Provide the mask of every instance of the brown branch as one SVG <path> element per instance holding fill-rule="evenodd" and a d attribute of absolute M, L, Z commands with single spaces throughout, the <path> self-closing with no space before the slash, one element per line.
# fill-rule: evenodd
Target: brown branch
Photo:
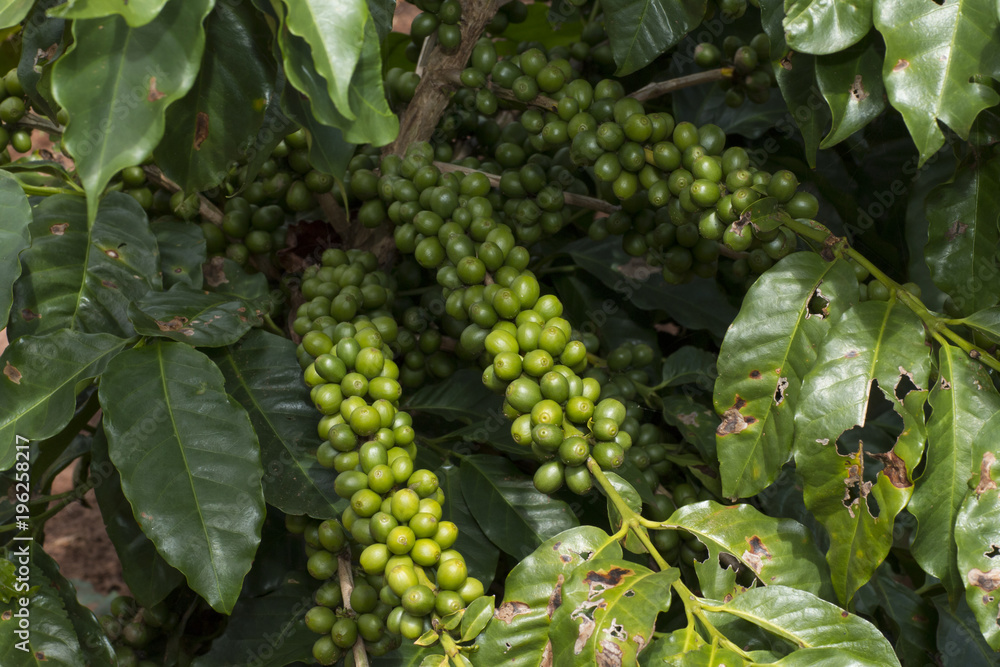
<path fill-rule="evenodd" d="M 620 207 L 601 199 L 563 191 L 564 202 L 569 205 L 602 212 L 610 214 L 620 210 Z M 500 176 L 462 166 L 449 163 L 435 161 L 433 164 L 442 172 L 481 173 L 488 178 L 492 187 L 499 187 Z"/>
<path fill-rule="evenodd" d="M 350 550 L 350 546 L 345 546 L 338 556 L 338 574 L 344 606 L 347 610 L 353 612 L 350 602 L 350 598 L 354 588 Z M 369 664 L 363 638 L 359 635 L 353 647 L 354 664 L 359 667 L 368 667 Z"/>
<path fill-rule="evenodd" d="M 651 83 L 629 95 L 636 100 L 643 101 L 688 87 L 705 83 L 731 78 L 733 71 L 731 67 L 715 69 L 658 82 Z"/>
<path fill-rule="evenodd" d="M 511 89 L 504 88 L 493 82 L 487 82 L 486 87 L 498 98 L 550 111 L 556 111 L 558 107 L 558 102 L 554 99 L 541 94 L 526 102 L 519 99 Z M 452 70 L 439 73 L 442 79 L 456 86 L 462 86 L 459 70 Z"/>
<path fill-rule="evenodd" d="M 148 179 L 155 184 L 171 192 L 181 191 L 181 187 L 168 178 L 159 168 L 152 164 L 149 164 L 142 167 Z M 203 195 L 199 193 L 199 213 L 203 219 L 221 227 L 223 218 L 223 213 L 207 198 Z"/>

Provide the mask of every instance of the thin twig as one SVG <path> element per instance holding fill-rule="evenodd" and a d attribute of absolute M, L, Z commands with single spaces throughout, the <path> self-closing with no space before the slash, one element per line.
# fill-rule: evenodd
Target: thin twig
<path fill-rule="evenodd" d="M 550 111 L 555 111 L 558 107 L 558 102 L 554 99 L 541 94 L 526 102 L 519 99 L 511 89 L 505 88 L 493 82 L 487 82 L 485 88 L 489 89 L 498 98 Z M 452 70 L 441 73 L 441 79 L 456 86 L 462 86 L 461 78 L 461 74 L 459 70 Z"/>
<path fill-rule="evenodd" d="M 347 610 L 353 612 L 350 602 L 350 598 L 354 588 L 350 547 L 346 545 L 338 556 L 338 574 L 344 606 Z M 363 638 L 359 635 L 353 647 L 354 663 L 357 667 L 368 667 L 369 664 Z"/>
<path fill-rule="evenodd" d="M 631 94 L 630 96 L 640 102 L 688 87 L 721 80 L 732 77 L 733 70 L 730 66 L 706 71 L 649 84 Z"/>
<path fill-rule="evenodd" d="M 181 191 L 181 187 L 168 178 L 159 168 L 152 164 L 149 164 L 142 167 L 148 179 L 157 185 L 171 192 Z M 199 193 L 199 213 L 203 219 L 221 227 L 223 218 L 223 213 L 208 199 L 203 195 Z"/>

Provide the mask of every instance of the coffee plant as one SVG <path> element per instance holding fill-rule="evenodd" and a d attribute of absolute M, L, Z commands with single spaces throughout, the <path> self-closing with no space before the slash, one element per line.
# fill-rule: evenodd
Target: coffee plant
<path fill-rule="evenodd" d="M 412 24 L 393 32 L 393 0 L 7 0 L 0 12 L 0 208 L 0 309 L 9 344 L 0 358 L 0 664 L 90 666 L 478 665 L 842 665 L 1000 665 L 1000 395 L 998 242 L 1000 238 L 1000 10 L 988 0 L 552 0 L 418 0 Z M 130 591 L 91 612 L 46 549 L 46 521 L 92 489 Z M 74 489 L 53 494 L 54 478 L 71 470 Z"/>

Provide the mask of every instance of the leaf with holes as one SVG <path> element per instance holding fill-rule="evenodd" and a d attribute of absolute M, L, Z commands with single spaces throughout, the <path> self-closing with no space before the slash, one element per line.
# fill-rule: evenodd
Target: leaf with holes
<path fill-rule="evenodd" d="M 204 191 L 219 185 L 228 175 L 229 164 L 257 135 L 263 124 L 267 100 L 277 94 L 274 88 L 276 69 L 269 47 L 271 36 L 264 18 L 248 3 L 225 3 L 218 3 L 205 22 L 207 44 L 216 46 L 206 50 L 197 79 L 186 95 L 167 109 L 165 134 L 154 152 L 157 165 L 186 192 Z"/>
<path fill-rule="evenodd" d="M 126 316 L 128 303 L 161 286 L 156 240 L 150 230 L 143 210 L 132 197 L 114 192 L 103 199 L 93 225 L 88 228 L 85 204 L 81 198 L 67 195 L 50 196 L 35 206 L 30 230 L 32 245 L 21 254 L 22 275 L 14 286 L 13 310 L 8 332 L 11 339 L 24 335 L 37 335 L 64 327 L 90 333 L 111 333 L 125 338 L 135 333 Z"/>
<path fill-rule="evenodd" d="M 602 7 L 605 19 L 605 27 L 618 68 L 615 75 L 624 76 L 644 67 L 679 42 L 690 31 L 700 25 L 705 15 L 706 0 L 604 0 Z"/>
<path fill-rule="evenodd" d="M 911 472 L 920 460 L 925 440 L 922 411 L 927 392 L 920 392 L 904 405 L 896 396 L 896 387 L 905 377 L 920 390 L 928 388 L 931 361 L 922 321 L 900 301 L 867 301 L 853 307 L 834 323 L 819 348 L 817 360 L 803 380 L 795 417 L 795 461 L 804 482 L 805 504 L 830 533 L 832 545 L 827 557 L 838 598 L 845 605 L 876 569 L 891 547 L 893 518 L 906 504 L 912 492 Z M 837 441 L 845 431 L 865 424 L 874 382 L 905 420 L 903 431 L 893 451 L 877 457 L 885 464 L 874 485 L 864 477 L 865 459 L 863 448 L 842 457 L 837 450 Z M 870 492 L 877 502 L 878 518 L 873 515 L 868 498 Z"/>
<path fill-rule="evenodd" d="M 1000 282 L 994 278 L 1000 232 L 998 221 L 1000 206 L 1000 195 L 995 186 L 1000 178 L 1000 158 L 995 158 L 977 165 L 960 167 L 952 181 L 936 187 L 927 197 L 926 214 L 929 226 L 925 258 L 935 284 L 950 296 L 956 307 L 966 315 L 995 306 L 1000 296 Z"/>
<path fill-rule="evenodd" d="M 901 114 L 919 151 L 921 165 L 944 145 L 945 137 L 937 122 L 943 122 L 964 139 L 968 137 L 971 126 L 979 112 L 1000 102 L 1000 97 L 987 82 L 979 83 L 978 76 L 995 74 L 1000 53 L 1000 44 L 996 39 L 998 19 L 995 7 L 977 0 L 949 0 L 945 2 L 894 2 L 890 0 L 877 0 L 874 5 L 874 24 L 885 40 L 884 78 L 889 101 Z"/>
<path fill-rule="evenodd" d="M 499 552 L 479 526 L 464 499 L 462 493 L 460 467 L 447 463 L 435 471 L 438 477 L 440 486 L 446 497 L 442 505 L 442 520 L 454 522 L 460 531 L 454 546 L 464 557 L 467 564 L 469 576 L 477 578 L 488 588 L 494 579 L 499 558 Z"/>
<path fill-rule="evenodd" d="M 0 209 L 5 213 L 0 218 L 0 324 L 6 325 L 12 304 L 12 285 L 21 273 L 21 263 L 18 255 L 30 245 L 29 227 L 32 220 L 32 214 L 27 197 L 14 177 L 5 171 L 0 171 Z"/>
<path fill-rule="evenodd" d="M 539 667 L 552 664 L 553 648 L 550 638 L 553 616 L 562 604 L 564 584 L 576 568 L 595 559 L 621 559 L 622 552 L 617 542 L 599 528 L 592 526 L 581 526 L 566 531 L 548 540 L 521 560 L 511 571 L 506 579 L 504 600 L 497 608 L 492 619 L 478 643 L 477 664 L 516 667 Z"/>
<path fill-rule="evenodd" d="M 784 667 L 804 667 L 822 664 L 858 667 L 898 667 L 899 663 L 889 643 L 877 628 L 865 620 L 806 592 L 783 586 L 769 586 L 751 589 L 727 603 L 712 608 L 708 618 L 718 618 L 720 614 L 731 615 L 755 625 L 799 648 L 776 663 Z"/>
<path fill-rule="evenodd" d="M 209 351 L 209 356 L 220 369 L 225 379 L 227 393 L 245 408 L 259 440 L 264 473 L 263 480 L 264 496 L 267 502 L 288 514 L 305 515 L 321 519 L 339 517 L 348 504 L 334 492 L 334 476 L 317 462 L 315 453 L 319 443 L 316 427 L 317 416 L 295 356 L 295 344 L 289 340 L 257 329 L 251 332 L 234 345 Z"/>
<path fill-rule="evenodd" d="M 0 417 L 0 470 L 8 470 L 14 462 L 14 446 L 18 436 L 32 440 L 40 440 L 53 436 L 63 429 L 73 418 L 78 383 L 101 375 L 115 356 L 131 342 L 108 334 L 88 334 L 66 329 L 62 329 L 42 336 L 26 336 L 15 340 L 0 356 L 0 403 L 3 407 Z"/>
<path fill-rule="evenodd" d="M 583 667 L 593 665 L 636 665 L 638 655 L 652 640 L 656 618 L 660 611 L 670 608 L 671 584 L 679 578 L 681 572 L 676 568 L 655 572 L 644 566 L 617 559 L 599 558 L 580 565 L 570 574 L 562 588 L 562 602 L 552 617 L 552 632 L 553 664 Z"/>
<path fill-rule="evenodd" d="M 163 136 L 167 106 L 185 95 L 195 81 L 204 47 L 203 20 L 212 8 L 213 0 L 189 0 L 167 3 L 155 19 L 140 27 L 132 27 L 119 15 L 74 20 L 72 24 L 73 44 L 53 67 L 52 88 L 56 100 L 71 117 L 63 138 L 88 196 L 88 217 L 93 218 L 102 191 L 113 176 L 123 168 L 139 164 L 155 147 Z"/>
<path fill-rule="evenodd" d="M 713 581 L 715 573 L 707 571 L 724 569 L 731 573 L 729 589 L 704 590 L 705 596 L 720 599 L 733 594 L 737 567 L 750 571 L 763 584 L 789 586 L 826 598 L 832 598 L 828 569 L 809 531 L 796 521 L 766 516 L 750 505 L 743 504 L 724 506 L 712 501 L 703 501 L 677 509 L 665 523 L 672 528 L 680 528 L 697 537 L 709 549 L 709 557 L 702 563 L 694 564 L 700 581 Z M 722 553 L 729 554 L 733 558 L 719 558 Z"/>
<path fill-rule="evenodd" d="M 151 538 L 166 561 L 184 573 L 190 586 L 218 611 L 229 614 L 235 604 L 259 543 L 264 512 L 259 445 L 246 411 L 226 394 L 222 372 L 203 354 L 181 343 L 159 341 L 119 355 L 106 371 L 101 381 L 100 396 L 111 459 L 121 474 L 123 490 L 144 533 Z"/>
<path fill-rule="evenodd" d="M 785 17 L 782 22 L 788 46 L 797 51 L 816 55 L 837 53 L 845 50 L 863 38 L 872 27 L 872 0 L 839 0 L 833 3 L 828 0 L 785 0 Z"/>
<path fill-rule="evenodd" d="M 927 422 L 927 452 L 925 470 L 917 480 L 908 508 L 918 521 L 918 527 L 911 547 L 912 555 L 925 571 L 939 578 L 953 600 L 965 588 L 958 569 L 955 541 L 955 522 L 962 504 L 969 491 L 968 481 L 980 472 L 981 454 L 974 446 L 975 438 L 991 415 L 1000 410 L 1000 398 L 987 371 L 977 362 L 970 360 L 959 348 L 944 344 L 939 351 L 939 378 L 931 390 L 929 401 L 931 412 Z"/>
<path fill-rule="evenodd" d="M 149 225 L 156 238 L 164 289 L 168 289 L 177 284 L 184 284 L 199 290 L 204 283 L 202 267 L 207 258 L 204 234 L 198 227 L 189 223 L 172 220 L 161 220 Z"/>
<path fill-rule="evenodd" d="M 182 284 L 165 291 L 153 291 L 131 304 L 128 313 L 136 332 L 142 335 L 167 338 L 198 347 L 219 347 L 235 344 L 249 329 L 262 323 L 262 312 L 241 299 L 195 289 Z"/>
<path fill-rule="evenodd" d="M 168 0 L 132 0 L 125 2 L 118 0 L 71 0 L 49 11 L 50 15 L 68 19 L 90 19 L 118 15 L 124 18 L 128 25 L 132 27 L 140 27 L 155 19 L 166 4 Z"/>
<path fill-rule="evenodd" d="M 727 497 L 743 497 L 755 495 L 770 483 L 791 453 L 795 410 L 802 380 L 816 359 L 816 347 L 834 322 L 857 298 L 857 283 L 850 265 L 840 259 L 828 263 L 813 253 L 795 253 L 781 260 L 759 278 L 748 291 L 739 314 L 727 332 L 719 355 L 717 379 L 713 398 L 716 412 L 723 417 L 716 434 L 723 493 Z"/>
<path fill-rule="evenodd" d="M 579 521 L 568 504 L 537 491 L 531 478 L 505 458 L 485 455 L 472 455 L 463 459 L 461 469 L 461 488 L 468 507 L 483 531 L 495 545 L 515 558 L 520 558 L 546 540 L 563 531 L 578 525 Z"/>
<path fill-rule="evenodd" d="M 820 144 L 820 148 L 830 148 L 866 126 L 883 112 L 886 106 L 884 85 L 881 72 L 882 60 L 874 38 L 864 40 L 844 51 L 816 59 L 816 82 L 831 112 L 832 122 L 831 128 Z"/>

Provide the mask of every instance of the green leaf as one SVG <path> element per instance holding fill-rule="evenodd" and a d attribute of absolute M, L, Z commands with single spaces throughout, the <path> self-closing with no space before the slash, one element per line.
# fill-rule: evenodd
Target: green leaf
<path fill-rule="evenodd" d="M 874 24 L 885 40 L 883 75 L 890 104 L 900 112 L 919 151 L 921 165 L 944 145 L 945 138 L 937 122 L 944 122 L 962 138 L 967 138 L 972 124 L 979 112 L 1000 102 L 1000 96 L 986 83 L 974 82 L 981 75 L 994 75 L 998 70 L 1000 46 L 995 38 L 998 22 L 996 8 L 977 0 L 953 0 L 929 6 L 924 3 L 900 3 L 889 0 L 878 0 L 874 7 Z"/>
<path fill-rule="evenodd" d="M 286 86 L 281 97 L 282 106 L 286 114 L 308 130 L 309 163 L 314 168 L 324 173 L 332 175 L 339 179 L 344 177 L 349 163 L 354 154 L 355 146 L 345 141 L 341 130 L 319 122 L 310 111 L 305 101 L 294 89 Z"/>
<path fill-rule="evenodd" d="M 396 6 L 395 0 L 367 0 L 368 8 L 376 28 L 380 43 L 384 42 L 391 30 Z"/>
<path fill-rule="evenodd" d="M 570 575 L 562 588 L 562 603 L 552 616 L 552 649 L 554 664 L 584 667 L 591 665 L 636 665 L 638 654 L 652 639 L 656 618 L 660 611 L 669 608 L 671 599 L 671 584 L 679 578 L 680 570 L 676 568 L 655 572 L 641 565 L 616 559 L 596 558 L 578 566 Z"/>
<path fill-rule="evenodd" d="M 145 25 L 157 17 L 169 0 L 132 0 L 125 2 L 118 0 L 71 0 L 50 10 L 49 15 L 67 19 L 95 19 L 115 15 L 122 16 L 130 27 L 136 28 Z"/>
<path fill-rule="evenodd" d="M 700 389 L 711 390 L 714 385 L 716 374 L 716 355 L 708 351 L 694 346 L 687 345 L 678 349 L 663 360 L 660 388 L 679 386 L 687 384 L 696 384 Z"/>
<path fill-rule="evenodd" d="M 936 187 L 927 198 L 926 211 L 929 227 L 925 257 L 935 284 L 950 296 L 956 307 L 963 313 L 972 313 L 995 305 L 1000 297 L 1000 286 L 993 276 L 1000 237 L 998 222 L 1000 207 L 1000 195 L 994 187 L 1000 177 L 1000 159 L 995 158 L 980 164 L 960 167 L 952 181 Z"/>
<path fill-rule="evenodd" d="M 6 325 L 12 304 L 12 285 L 21 273 L 20 253 L 30 245 L 29 226 L 32 220 L 31 210 L 27 197 L 14 177 L 6 172 L 0 170 L 0 208 L 4 213 L 0 218 L 0 323 Z"/>
<path fill-rule="evenodd" d="M 716 431 L 720 424 L 719 418 L 711 408 L 684 394 L 677 394 L 663 397 L 663 415 L 666 422 L 679 430 L 685 441 L 693 445 L 701 455 L 704 461 L 715 461 L 717 456 L 716 443 Z"/>
<path fill-rule="evenodd" d="M 21 56 L 17 67 L 18 79 L 34 110 L 52 119 L 56 118 L 51 92 L 51 70 L 48 66 L 61 56 L 66 45 L 63 39 L 65 26 L 65 21 L 60 18 L 48 17 L 47 10 L 58 5 L 61 0 L 41 0 L 36 3 L 21 32 Z"/>
<path fill-rule="evenodd" d="M 905 665 L 919 664 L 935 651 L 934 638 L 934 630 L 937 625 L 936 613 L 929 601 L 916 594 L 913 589 L 897 581 L 888 565 L 883 564 L 869 582 L 859 590 L 856 598 L 858 612 L 874 619 L 877 609 L 882 610 L 890 620 L 896 638 L 895 651 Z"/>
<path fill-rule="evenodd" d="M 195 81 L 204 45 L 203 21 L 212 7 L 213 0 L 189 0 L 168 3 L 154 19 L 141 27 L 130 27 L 120 15 L 75 20 L 72 25 L 73 44 L 54 66 L 52 84 L 54 98 L 69 114 L 71 119 L 62 138 L 76 163 L 76 168 L 88 197 L 88 219 L 93 217 L 102 191 L 112 177 L 123 168 L 139 164 L 155 147 L 163 136 L 167 106 L 185 95 Z"/>
<path fill-rule="evenodd" d="M 923 408 L 928 393 L 911 391 L 904 406 L 896 396 L 896 387 L 905 376 L 920 390 L 928 387 L 931 361 L 922 321 L 900 301 L 867 301 L 854 306 L 835 322 L 819 348 L 818 358 L 803 381 L 796 414 L 795 461 L 803 480 L 805 504 L 831 535 L 831 548 L 827 555 L 838 600 L 846 605 L 856 590 L 866 582 L 890 550 L 894 517 L 904 508 L 913 490 L 912 471 L 920 461 L 926 437 L 923 426 Z M 885 464 L 873 484 L 864 477 L 865 461 L 863 446 L 843 457 L 837 450 L 837 441 L 845 431 L 865 424 L 874 382 L 904 419 L 904 428 L 896 445 L 888 454 L 876 455 Z M 868 498 L 870 492 L 877 504 L 874 510 Z"/>
<path fill-rule="evenodd" d="M 339 517 L 347 503 L 334 492 L 334 472 L 320 466 L 315 455 L 319 442 L 317 431 L 318 416 L 302 378 L 295 352 L 296 345 L 289 340 L 260 330 L 254 330 L 235 345 L 210 351 L 209 356 L 221 370 L 225 380 L 227 393 L 246 409 L 259 441 L 264 472 L 263 483 L 265 500 L 287 514 L 306 515 L 321 519 Z"/>
<path fill-rule="evenodd" d="M 700 25 L 705 15 L 706 0 L 603 0 L 602 7 L 605 18 L 605 26 L 618 68 L 616 76 L 624 76 L 644 67 L 679 42 L 690 31 Z"/>
<path fill-rule="evenodd" d="M 576 568 L 595 558 L 610 559 L 621 559 L 621 549 L 617 542 L 596 526 L 580 526 L 564 532 L 548 540 L 521 560 L 511 571 L 506 580 L 504 601 L 497 608 L 492 620 L 478 643 L 480 648 L 476 655 L 477 664 L 513 667 L 539 667 L 552 664 L 552 645 L 549 637 L 553 615 L 562 603 L 562 591 L 564 583 Z"/>
<path fill-rule="evenodd" d="M 885 89 L 881 74 L 882 58 L 877 48 L 875 39 L 866 39 L 844 51 L 816 59 L 816 82 L 830 109 L 832 120 L 830 131 L 823 139 L 819 146 L 824 149 L 832 147 L 863 128 L 885 110 Z"/>
<path fill-rule="evenodd" d="M 236 604 L 224 631 L 211 642 L 211 650 L 193 660 L 192 667 L 244 667 L 248 665 L 264 665 L 279 667 L 301 662 L 312 664 L 312 646 L 317 637 L 305 624 L 305 613 L 312 607 L 313 581 L 305 582 L 289 577 L 277 590 L 261 597 L 242 597 Z"/>
<path fill-rule="evenodd" d="M 739 314 L 726 334 L 718 360 L 718 377 L 713 398 L 716 412 L 724 417 L 716 433 L 724 496 L 729 497 L 750 497 L 769 485 L 791 453 L 795 411 L 802 379 L 815 360 L 817 346 L 836 319 L 858 298 L 857 283 L 850 265 L 841 260 L 826 262 L 814 253 L 794 253 L 779 262 L 759 278 L 748 291 Z M 817 295 L 827 300 L 826 312 L 811 313 L 810 302 Z"/>
<path fill-rule="evenodd" d="M 241 299 L 196 289 L 180 284 L 164 292 L 152 291 L 129 306 L 129 317 L 137 333 L 142 335 L 167 338 L 198 347 L 219 347 L 235 344 L 249 329 L 262 323 L 262 312 Z"/>
<path fill-rule="evenodd" d="M 181 343 L 157 342 L 119 355 L 101 378 L 100 396 L 111 459 L 121 474 L 123 490 L 144 533 L 151 538 L 166 561 L 184 573 L 190 586 L 221 613 L 231 613 L 259 542 L 264 513 L 264 500 L 260 480 L 262 473 L 257 439 L 245 410 L 226 395 L 222 373 L 205 355 Z"/>
<path fill-rule="evenodd" d="M 993 666 L 1000 665 L 1000 655 L 988 645 L 979 628 L 975 617 L 962 599 L 958 602 L 957 609 L 953 609 L 945 596 L 939 596 L 933 600 L 940 619 L 937 629 L 937 647 L 948 649 L 939 652 L 942 667 L 967 667 L 971 665 Z"/>
<path fill-rule="evenodd" d="M 32 8 L 35 0 L 11 0 L 0 7 L 0 29 L 3 29 L 15 26 L 21 22 Z"/>
<path fill-rule="evenodd" d="M 102 200 L 95 222 L 88 228 L 85 203 L 81 198 L 68 195 L 50 196 L 34 207 L 31 229 L 32 245 L 21 254 L 23 273 L 14 286 L 13 310 L 8 334 L 12 339 L 24 335 L 37 335 L 64 327 L 90 333 L 111 333 L 127 338 L 135 333 L 126 316 L 128 303 L 161 286 L 156 241 L 148 226 L 144 212 L 132 197 L 115 192 Z"/>
<path fill-rule="evenodd" d="M 248 3 L 219 3 L 205 22 L 207 45 L 197 79 L 186 95 L 167 109 L 164 137 L 154 152 L 157 165 L 186 192 L 203 191 L 219 185 L 228 175 L 229 165 L 244 147 L 255 139 L 263 123 L 267 100 L 275 94 L 276 67 L 269 49 L 270 33 L 261 15 Z"/>
<path fill-rule="evenodd" d="M 470 641 L 477 637 L 485 628 L 492 618 L 495 611 L 495 596 L 482 596 L 468 605 L 462 618 L 461 627 L 461 635 L 460 642 Z"/>
<path fill-rule="evenodd" d="M 198 226 L 174 220 L 162 220 L 153 223 L 150 227 L 156 237 L 157 246 L 159 251 L 160 267 L 164 288 L 168 289 L 177 284 L 183 284 L 199 290 L 204 283 L 202 265 L 206 260 L 206 244 L 204 236 Z"/>
<path fill-rule="evenodd" d="M 962 504 L 969 490 L 968 481 L 979 472 L 980 456 L 972 444 L 988 418 L 1000 409 L 1000 398 L 987 371 L 978 362 L 970 360 L 957 348 L 944 344 L 939 351 L 939 379 L 931 390 L 929 401 L 932 410 L 927 423 L 928 448 L 924 472 L 917 480 L 908 508 L 918 522 L 911 549 L 914 558 L 926 572 L 939 578 L 953 600 L 964 587 L 958 568 L 955 541 L 955 522 Z"/>
<path fill-rule="evenodd" d="M 625 502 L 628 507 L 638 514 L 642 512 L 642 500 L 639 494 L 631 484 L 614 472 L 604 472 L 606 477 Z M 635 553 L 647 553 L 646 548 L 632 530 L 629 530 L 622 541 L 625 548 L 629 551 Z M 608 519 L 612 530 L 616 532 L 622 527 L 622 517 L 614 502 L 608 497 L 607 504 Z M 647 533 L 646 528 L 640 527 L 643 533 Z"/>
<path fill-rule="evenodd" d="M 788 46 L 797 51 L 812 54 L 831 54 L 843 51 L 863 38 L 872 26 L 872 0 L 842 0 L 835 2 L 824 0 L 785 0 L 785 17 L 782 22 Z"/>
<path fill-rule="evenodd" d="M 216 293 L 245 300 L 256 308 L 268 309 L 272 296 L 267 279 L 263 274 L 257 273 L 251 274 L 234 261 L 226 257 L 215 256 L 204 264 L 202 268 L 205 283 L 208 289 Z"/>
<path fill-rule="evenodd" d="M 488 538 L 474 518 L 462 494 L 460 468 L 447 462 L 435 471 L 441 488 L 445 495 L 445 500 L 442 506 L 442 520 L 454 522 L 459 530 L 458 537 L 453 547 L 463 554 L 467 564 L 469 575 L 478 579 L 488 588 L 495 576 L 500 551 Z"/>
<path fill-rule="evenodd" d="M 532 479 L 518 469 L 508 459 L 487 455 L 474 455 L 463 458 L 460 478 L 463 495 L 472 514 L 484 532 L 494 544 L 515 558 L 521 558 L 547 539 L 579 524 L 578 519 L 566 503 L 543 494 L 535 489 Z"/>
<path fill-rule="evenodd" d="M 0 379 L 0 405 L 4 406 L 0 416 L 0 469 L 9 469 L 14 462 L 14 446 L 18 436 L 32 440 L 41 440 L 57 434 L 73 417 L 78 383 L 103 374 L 110 361 L 130 342 L 108 334 L 89 334 L 64 329 L 40 336 L 26 336 L 15 340 L 0 357 L 3 375 Z"/>
<path fill-rule="evenodd" d="M 978 311 L 967 317 L 959 322 L 974 329 L 978 332 L 988 337 L 995 342 L 1000 342 L 1000 307 L 994 307 Z"/>
<path fill-rule="evenodd" d="M 698 537 L 709 548 L 709 557 L 702 563 L 695 564 L 700 580 L 705 581 L 705 570 L 727 567 L 719 557 L 723 552 L 735 557 L 741 567 L 752 571 L 762 584 L 788 586 L 825 598 L 832 597 L 828 570 L 810 532 L 795 520 L 769 517 L 747 504 L 724 506 L 712 501 L 704 501 L 679 508 L 666 522 L 673 527 L 678 527 Z M 705 591 L 706 596 L 722 599 L 735 592 L 731 590 Z"/>
<path fill-rule="evenodd" d="M 122 565 L 122 575 L 133 597 L 144 607 L 151 607 L 159 603 L 184 580 L 183 574 L 165 561 L 149 538 L 145 535 L 133 516 L 132 508 L 122 491 L 121 477 L 109 458 L 107 438 L 102 427 L 95 432 L 91 448 L 91 469 L 94 476 L 99 476 L 99 482 L 94 490 L 106 530 Z"/>
<path fill-rule="evenodd" d="M 459 420 L 478 421 L 482 419 L 484 410 L 484 403 L 496 403 L 498 408 L 500 403 L 497 397 L 484 386 L 481 377 L 481 373 L 473 369 L 461 369 L 446 380 L 433 384 L 426 385 L 410 394 L 404 401 L 405 410 L 412 413 L 426 413 L 449 420 Z"/>
<path fill-rule="evenodd" d="M 751 589 L 713 610 L 709 617 L 716 618 L 718 612 L 731 615 L 749 622 L 800 648 L 774 664 L 783 666 L 842 665 L 856 667 L 881 667 L 898 666 L 899 662 L 885 637 L 872 625 L 863 619 L 803 591 L 783 586 L 769 586 Z"/>

